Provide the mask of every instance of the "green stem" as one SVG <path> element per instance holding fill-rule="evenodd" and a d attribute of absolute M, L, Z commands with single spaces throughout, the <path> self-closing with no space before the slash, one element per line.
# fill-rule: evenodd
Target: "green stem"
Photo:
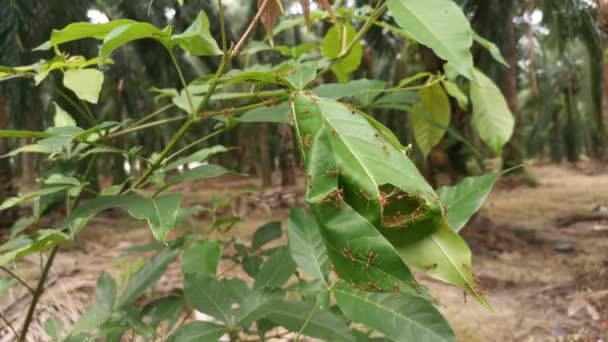
<path fill-rule="evenodd" d="M 109 136 L 109 138 L 114 138 L 118 136 L 141 130 L 147 128 L 165 124 L 171 122 L 184 120 L 190 118 L 187 116 L 178 116 L 176 117 L 168 118 L 155 121 L 144 124 L 138 126 L 134 126 L 118 132 L 114 133 Z"/>
<path fill-rule="evenodd" d="M 90 117 L 88 115 L 84 109 L 70 98 L 67 94 L 57 87 L 56 86 L 55 90 L 60 96 L 79 112 L 81 116 L 87 120 L 91 126 L 95 126 L 95 120 L 94 120 Z"/>
<path fill-rule="evenodd" d="M 222 0 L 218 0 L 218 7 L 220 23 L 221 40 L 222 44 L 222 50 L 225 56 L 227 55 L 228 49 L 227 44 L 227 40 L 225 26 L 224 12 L 223 9 Z"/>
<path fill-rule="evenodd" d="M 316 79 L 327 73 L 336 62 L 348 55 L 354 46 L 359 43 L 364 34 L 370 29 L 374 21 L 382 15 L 386 9 L 386 3 L 378 3 L 377 7 L 364 23 L 360 30 L 356 34 L 346 47 L 342 50 L 338 56 L 330 61 L 328 65 L 317 74 Z"/>
<path fill-rule="evenodd" d="M 176 152 L 167 157 L 166 160 L 168 161 L 174 158 L 190 148 L 209 139 L 218 135 L 228 130 L 228 129 L 229 128 L 225 127 L 209 134 L 208 135 L 196 140 L 193 142 L 180 149 Z"/>
<path fill-rule="evenodd" d="M 187 131 L 190 127 L 196 120 L 196 116 L 189 116 L 187 120 L 173 136 L 169 142 L 161 152 L 157 159 L 155 161 L 146 171 L 140 178 L 136 180 L 134 184 L 125 192 L 128 192 L 134 190 L 146 182 L 147 179 L 158 169 L 165 158 L 171 150 L 179 141 Z"/>
<path fill-rule="evenodd" d="M 7 268 L 3 266 L 0 266 L 0 270 L 2 270 L 8 274 L 28 289 L 31 294 L 34 294 L 34 290 L 21 278 Z"/>
<path fill-rule="evenodd" d="M 167 50 L 174 65 L 174 66 L 177 71 L 180 81 L 181 82 L 187 97 L 191 110 L 191 115 L 194 115 L 195 111 L 194 110 L 195 108 L 193 102 L 192 97 L 188 88 L 188 85 L 185 79 L 181 69 L 173 53 L 170 48 L 167 47 Z"/>
<path fill-rule="evenodd" d="M 38 302 L 44 291 L 44 285 L 48 276 L 51 267 L 58 250 L 59 246 L 55 246 L 52 250 L 45 264 L 43 271 L 39 280 L 35 291 L 33 294 L 32 301 L 29 306 L 21 331 L 19 338 L 19 342 L 25 342 L 26 340 L 27 333 L 31 324 L 36 307 Z"/>
<path fill-rule="evenodd" d="M 169 104 L 165 106 L 160 108 L 153 112 L 145 116 L 131 125 L 131 127 L 134 127 L 142 124 L 142 123 L 147 121 L 153 118 L 167 110 L 172 108 L 176 106 L 173 104 Z"/>
<path fill-rule="evenodd" d="M 93 114 L 88 106 L 86 102 L 85 102 L 81 99 L 79 99 L 79 100 L 87 115 L 92 126 L 96 126 L 98 123 Z"/>
<path fill-rule="evenodd" d="M 317 302 L 314 308 L 310 313 L 302 326 L 298 332 L 297 336 L 295 337 L 294 342 L 299 342 L 303 332 L 312 319 L 319 309 L 320 308 L 320 304 L 317 300 Z"/>

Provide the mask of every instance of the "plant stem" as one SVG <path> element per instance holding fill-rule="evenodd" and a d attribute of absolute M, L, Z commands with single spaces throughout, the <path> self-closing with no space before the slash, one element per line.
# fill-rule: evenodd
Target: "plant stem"
<path fill-rule="evenodd" d="M 155 161 L 146 171 L 126 192 L 130 192 L 145 183 L 150 176 L 160 167 L 164 160 L 171 150 L 179 141 L 184 135 L 194 122 L 200 119 L 196 114 L 202 112 L 208 104 L 211 96 L 214 92 L 221 76 L 224 72 L 226 66 L 229 60 L 228 51 L 224 51 L 224 55 L 207 92 L 202 101 L 196 109 L 192 111 L 187 119 L 165 147 Z M 179 65 L 173 57 L 174 65 L 177 70 L 181 81 L 192 105 L 186 83 Z M 225 36 L 225 32 L 223 30 L 221 35 Z M 169 51 L 170 55 L 173 56 L 171 51 Z M 204 116 L 202 120 L 207 119 Z"/>
<path fill-rule="evenodd" d="M 81 99 L 79 99 L 79 100 L 81 104 L 88 116 L 90 122 L 92 126 L 96 126 L 98 123 L 93 114 L 88 106 L 86 102 Z"/>
<path fill-rule="evenodd" d="M 48 276 L 51 267 L 58 250 L 59 246 L 55 246 L 51 251 L 50 255 L 46 262 L 42 273 L 37 285 L 35 292 L 33 293 L 32 302 L 31 302 L 23 324 L 19 338 L 18 342 L 25 342 L 27 333 L 31 324 L 36 307 L 38 302 L 44 291 L 44 285 Z"/>
<path fill-rule="evenodd" d="M 0 319 L 2 319 L 12 332 L 13 333 L 15 338 L 17 338 L 19 335 L 16 331 L 12 325 L 5 316 L 0 313 Z"/>
<path fill-rule="evenodd" d="M 181 82 L 187 97 L 191 110 L 191 114 L 192 116 L 195 112 L 195 108 L 193 102 L 192 97 L 188 88 L 188 85 L 182 72 L 181 68 L 178 63 L 173 53 L 170 48 L 167 47 L 167 50 L 173 63 L 175 68 L 177 71 L 180 81 Z"/>
<path fill-rule="evenodd" d="M 118 136 L 141 130 L 147 128 L 156 126 L 171 122 L 183 120 L 188 119 L 188 116 L 178 116 L 176 117 L 168 118 L 155 121 L 144 124 L 137 126 L 131 127 L 121 131 L 115 133 L 110 135 L 109 138 L 114 138 Z"/>
<path fill-rule="evenodd" d="M 225 127 L 196 140 L 180 149 L 166 158 L 167 162 L 168 161 L 174 158 L 185 151 L 194 146 L 209 139 L 218 135 L 228 130 L 228 129 L 229 128 Z"/>
<path fill-rule="evenodd" d="M 316 79 L 328 72 L 335 63 L 349 54 L 352 49 L 356 44 L 360 44 L 360 40 L 363 36 L 370 28 L 373 24 L 375 20 L 383 14 L 387 7 L 386 3 L 382 3 L 382 5 L 379 5 L 370 16 L 366 20 L 361 28 L 349 43 L 340 53 L 337 57 L 330 60 L 329 64 L 317 74 Z"/>
<path fill-rule="evenodd" d="M 56 87 L 55 90 L 60 96 L 79 112 L 81 116 L 85 118 L 91 126 L 95 126 L 95 120 L 91 117 L 88 114 L 83 107 L 82 107 L 75 102 L 64 92 L 60 89 Z"/>
<path fill-rule="evenodd" d="M 169 104 L 165 106 L 164 106 L 145 116 L 131 125 L 131 127 L 137 126 L 158 115 L 171 108 L 175 107 L 175 105 L 173 104 Z"/>
<path fill-rule="evenodd" d="M 260 7 L 259 7 L 257 12 L 255 16 L 249 25 L 245 32 L 237 43 L 232 52 L 230 57 L 233 58 L 238 56 L 243 45 L 248 39 L 264 11 L 266 7 L 270 1 L 276 1 L 274 0 L 264 0 Z"/>
<path fill-rule="evenodd" d="M 2 270 L 11 276 L 28 289 L 31 294 L 34 294 L 34 290 L 21 278 L 7 268 L 3 266 L 0 266 L 1 271 Z"/>
<path fill-rule="evenodd" d="M 306 320 L 298 332 L 297 336 L 295 337 L 294 342 L 299 342 L 302 334 L 305 329 L 312 319 L 319 309 L 320 308 L 320 304 L 317 300 L 317 302 L 313 310 L 311 311 Z"/>
<path fill-rule="evenodd" d="M 220 25 L 221 38 L 222 46 L 222 50 L 224 53 L 224 55 L 226 55 L 228 50 L 227 44 L 227 40 L 225 26 L 225 21 L 222 0 L 218 0 L 218 6 Z"/>

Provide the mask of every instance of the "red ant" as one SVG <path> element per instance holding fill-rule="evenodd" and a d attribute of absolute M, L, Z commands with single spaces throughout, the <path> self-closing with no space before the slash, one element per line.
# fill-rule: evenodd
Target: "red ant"
<path fill-rule="evenodd" d="M 368 268 L 372 265 L 376 258 L 377 258 L 378 254 L 373 252 L 368 252 L 367 256 L 366 267 L 367 268 Z"/>
<path fill-rule="evenodd" d="M 345 247 L 341 250 L 345 258 L 349 259 L 350 261 L 355 262 L 357 259 L 355 254 L 347 248 Z"/>

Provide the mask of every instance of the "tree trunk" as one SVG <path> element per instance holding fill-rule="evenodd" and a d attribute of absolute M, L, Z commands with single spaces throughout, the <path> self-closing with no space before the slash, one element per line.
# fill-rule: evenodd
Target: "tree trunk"
<path fill-rule="evenodd" d="M 267 123 L 261 123 L 259 131 L 259 150 L 260 176 L 262 180 L 262 187 L 265 188 L 272 186 L 272 165 L 270 152 L 269 147 L 269 131 Z"/>
<path fill-rule="evenodd" d="M 526 36 L 528 41 L 528 48 L 529 70 L 530 86 L 531 84 L 532 93 L 535 99 L 537 99 L 540 97 L 540 93 L 538 85 L 537 74 L 536 59 L 537 61 L 536 52 L 533 22 L 529 22 L 527 26 L 526 32 Z M 535 0 L 528 0 L 528 13 L 531 21 L 533 13 L 535 9 Z"/>
<path fill-rule="evenodd" d="M 602 76 L 602 90 L 601 123 L 599 128 L 603 131 L 600 134 L 601 152 L 603 159 L 608 160 L 608 146 L 606 146 L 608 141 L 608 66 L 608 45 L 604 43 L 603 49 Z M 605 38 L 608 37 L 608 0 L 597 0 L 598 14 L 598 25 L 604 33 Z"/>
<path fill-rule="evenodd" d="M 29 190 L 33 188 L 35 184 L 35 180 L 36 176 L 35 167 L 36 162 L 35 158 L 35 154 L 31 153 L 21 153 L 21 173 L 20 188 L 22 192 L 25 190 Z M 27 145 L 32 143 L 32 138 L 21 138 L 21 145 Z"/>
<path fill-rule="evenodd" d="M 12 181 L 12 171 L 10 162 L 10 158 L 2 158 L 0 161 L 0 204 L 6 199 L 15 195 L 15 190 Z M 0 130 L 4 130 L 8 128 L 8 104 L 7 97 L 1 94 L 0 95 Z M 13 225 L 17 213 L 12 207 L 11 209 L 0 211 L 0 227 L 9 227 Z M 5 138 L 0 138 L 0 156 L 9 152 L 9 147 Z"/>
<path fill-rule="evenodd" d="M 280 138 L 279 147 L 279 162 L 281 173 L 281 185 L 285 186 L 294 185 L 296 184 L 296 160 L 294 150 L 294 139 L 292 127 L 287 124 L 281 124 L 278 129 Z"/>
<path fill-rule="evenodd" d="M 513 135 L 506 147 L 504 153 L 504 167 L 510 167 L 523 164 L 523 155 L 520 144 L 521 140 L 520 130 L 521 124 L 521 116 L 519 110 L 517 80 L 518 75 L 517 62 L 517 35 L 514 22 L 516 6 L 512 6 L 511 12 L 507 23 L 508 37 L 507 60 L 509 64 L 510 68 L 508 69 L 504 87 L 505 95 L 509 108 L 514 116 L 515 126 Z"/>

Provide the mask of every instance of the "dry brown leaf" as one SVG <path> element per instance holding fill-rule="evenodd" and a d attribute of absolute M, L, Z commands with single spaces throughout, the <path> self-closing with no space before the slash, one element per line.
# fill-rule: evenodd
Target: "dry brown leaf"
<path fill-rule="evenodd" d="M 302 8 L 303 14 L 306 24 L 307 31 L 310 31 L 311 24 L 310 17 L 310 1 L 308 0 L 300 0 L 300 3 Z"/>
<path fill-rule="evenodd" d="M 329 0 L 315 0 L 323 9 L 329 13 L 332 19 L 332 22 L 336 23 L 337 21 L 337 20 L 334 13 L 330 3 L 329 4 Z"/>
<path fill-rule="evenodd" d="M 273 44 L 273 30 L 276 22 L 282 10 L 282 5 L 281 0 L 257 0 L 257 5 L 259 9 L 267 2 L 262 12 L 261 20 L 268 37 L 271 44 Z"/>

